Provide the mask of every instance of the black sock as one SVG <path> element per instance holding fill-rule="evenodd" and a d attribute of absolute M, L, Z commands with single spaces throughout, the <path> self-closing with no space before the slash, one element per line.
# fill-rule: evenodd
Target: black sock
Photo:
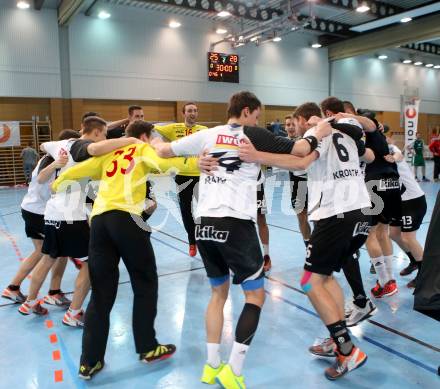
<path fill-rule="evenodd" d="M 350 258 L 344 266 L 343 269 L 344 274 L 356 300 L 358 296 L 365 296 L 365 304 L 366 304 L 366 294 L 364 288 L 358 259 Z M 361 306 L 361 305 L 356 304 L 362 308 L 366 306 L 365 305 Z"/>
<path fill-rule="evenodd" d="M 410 260 L 411 265 L 412 264 L 415 264 L 416 262 L 416 261 L 414 257 L 411 252 L 406 252 L 406 254 Z"/>
<path fill-rule="evenodd" d="M 61 293 L 61 290 L 59 289 L 55 290 L 49 290 L 48 294 L 51 296 Z"/>
<path fill-rule="evenodd" d="M 338 352 L 345 356 L 350 354 L 353 348 L 354 347 L 349 334 L 346 327 L 345 321 L 338 321 L 338 322 L 331 324 L 327 326 L 331 336 L 337 346 Z"/>
<path fill-rule="evenodd" d="M 309 240 L 304 240 L 304 243 L 307 249 L 309 242 Z"/>
<path fill-rule="evenodd" d="M 261 309 L 259 306 L 250 303 L 246 303 L 242 311 L 239 319 L 237 323 L 235 335 L 235 341 L 242 344 L 249 345 L 251 342 L 258 326 Z"/>
<path fill-rule="evenodd" d="M 422 266 L 422 261 L 417 261 L 416 263 L 418 270 L 419 272 Z"/>
<path fill-rule="evenodd" d="M 354 297 L 354 301 L 353 301 L 355 305 L 361 308 L 365 308 L 367 303 L 367 297 L 364 295 L 358 295 Z"/>
<path fill-rule="evenodd" d="M 10 284 L 8 287 L 9 290 L 14 291 L 18 291 L 20 290 L 20 286 L 18 285 L 16 285 Z"/>

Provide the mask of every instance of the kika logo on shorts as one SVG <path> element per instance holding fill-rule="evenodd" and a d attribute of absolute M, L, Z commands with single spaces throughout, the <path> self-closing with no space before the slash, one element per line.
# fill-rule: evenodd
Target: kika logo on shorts
<path fill-rule="evenodd" d="M 220 242 L 226 242 L 227 239 L 229 234 L 229 231 L 221 231 L 215 230 L 213 226 L 205 226 L 201 227 L 200 225 L 197 225 L 195 230 L 196 240 L 208 240 Z"/>

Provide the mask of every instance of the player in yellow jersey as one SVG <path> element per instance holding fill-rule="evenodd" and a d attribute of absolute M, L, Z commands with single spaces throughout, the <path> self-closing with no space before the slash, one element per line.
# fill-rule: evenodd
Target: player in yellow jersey
<path fill-rule="evenodd" d="M 192 212 L 192 199 L 194 194 L 197 198 L 197 188 L 195 192 L 194 190 L 199 181 L 199 174 L 197 170 L 196 172 L 181 173 L 174 178 L 177 185 L 179 204 L 180 209 L 184 226 L 188 236 L 189 246 L 189 256 L 195 256 L 197 252 L 195 236 L 195 224 Z M 174 141 L 202 130 L 208 127 L 196 124 L 198 116 L 198 108 L 196 104 L 192 102 L 188 102 L 183 106 L 182 111 L 184 119 L 184 123 L 175 123 L 164 125 L 155 125 L 154 129 L 165 138 L 170 141 Z"/>
<path fill-rule="evenodd" d="M 116 297 L 119 277 L 118 265 L 121 256 L 129 273 L 134 293 L 133 314 L 133 330 L 136 350 L 141 361 L 147 363 L 168 358 L 175 352 L 176 348 L 173 344 L 163 345 L 156 340 L 154 325 L 157 310 L 158 288 L 158 281 L 155 258 L 149 235 L 144 230 L 145 223 L 141 216 L 144 209 L 146 194 L 146 176 L 153 171 L 165 172 L 173 168 L 181 172 L 197 171 L 197 158 L 179 158 L 165 159 L 159 158 L 153 148 L 148 144 L 153 126 L 143 121 L 137 121 L 127 126 L 126 135 L 137 138 L 146 143 L 133 144 L 100 157 L 90 159 L 67 170 L 60 175 L 53 185 L 55 191 L 66 190 L 75 181 L 88 176 L 101 182 L 91 215 L 91 227 L 89 253 L 89 268 L 92 291 L 91 298 L 86 311 L 81 360 L 79 374 L 81 378 L 88 379 L 103 368 L 105 352 L 109 329 L 109 316 Z"/>

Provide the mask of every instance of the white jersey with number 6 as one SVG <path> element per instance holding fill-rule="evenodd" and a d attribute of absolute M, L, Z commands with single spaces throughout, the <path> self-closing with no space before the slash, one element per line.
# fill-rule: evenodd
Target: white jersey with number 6
<path fill-rule="evenodd" d="M 310 220 L 315 221 L 358 209 L 367 208 L 371 206 L 371 204 L 360 165 L 357 146 L 354 140 L 347 135 L 337 130 L 333 129 L 332 134 L 323 139 L 316 150 L 319 154 L 318 159 L 311 164 L 307 170 L 308 183 L 308 194 L 309 198 L 308 211 Z M 305 137 L 314 133 L 314 127 L 306 132 Z"/>

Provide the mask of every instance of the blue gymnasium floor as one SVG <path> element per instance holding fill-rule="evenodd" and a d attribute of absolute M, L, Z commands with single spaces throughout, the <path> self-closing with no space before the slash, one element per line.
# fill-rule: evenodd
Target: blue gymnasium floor
<path fill-rule="evenodd" d="M 63 326 L 61 322 L 63 310 L 49 306 L 49 316 L 44 318 L 35 316 L 23 317 L 17 311 L 18 306 L 10 304 L 5 300 L 0 301 L 0 388 L 180 388 L 193 389 L 207 387 L 198 381 L 205 358 L 204 312 L 209 296 L 209 285 L 199 258 L 192 259 L 188 256 L 184 232 L 173 196 L 164 192 L 175 184 L 165 177 L 156 179 L 155 191 L 160 205 L 150 223 L 161 228 L 161 232 L 153 232 L 152 239 L 158 265 L 160 294 L 156 327 L 159 341 L 176 343 L 178 351 L 172 359 L 150 366 L 140 363 L 134 351 L 131 328 L 132 293 L 125 268 L 121 265 L 120 285 L 117 298 L 112 314 L 105 369 L 89 383 L 76 378 L 81 344 L 81 330 Z M 440 363 L 440 326 L 438 322 L 412 310 L 412 294 L 404 285 L 410 278 L 397 276 L 399 294 L 377 303 L 380 311 L 373 319 L 354 328 L 355 341 L 369 356 L 367 364 L 335 383 L 326 380 L 322 372 L 329 362 L 312 357 L 306 349 L 318 337 L 324 337 L 328 334 L 307 299 L 300 291 L 299 283 L 305 252 L 304 244 L 298 231 L 297 220 L 290 209 L 288 187 L 275 184 L 275 177 L 286 179 L 286 173 L 281 172 L 267 179 L 266 195 L 273 193 L 269 223 L 273 269 L 266 283 L 267 300 L 262 315 L 258 332 L 253 342 L 245 364 L 244 374 L 249 388 L 342 388 L 440 388 L 440 379 L 437 375 L 437 367 Z M 18 258 L 31 252 L 31 243 L 25 236 L 19 206 L 25 189 L 2 189 L 0 193 L 0 237 L 2 257 L 1 288 L 7 285 L 18 267 Z M 242 306 L 242 295 L 239 287 L 233 287 L 225 312 L 223 359 L 227 358 L 233 339 L 234 327 Z M 424 243 L 436 194 L 440 188 L 439 184 L 427 183 L 422 185 L 428 200 L 428 213 L 418 235 Z M 362 250 L 361 263 L 366 288 L 371 288 L 376 280 L 369 272 L 369 262 L 366 250 Z M 63 282 L 64 291 L 72 291 L 76 270 L 69 263 Z M 395 269 L 397 273 L 406 263 L 399 249 L 395 249 Z M 60 360 L 54 360 L 53 352 L 60 351 Z M 349 295 L 345 280 L 338 276 L 343 286 Z M 28 289 L 28 279 L 22 288 L 25 294 Z M 54 327 L 48 328 L 47 320 L 52 321 Z M 47 282 L 42 291 L 47 292 Z"/>

